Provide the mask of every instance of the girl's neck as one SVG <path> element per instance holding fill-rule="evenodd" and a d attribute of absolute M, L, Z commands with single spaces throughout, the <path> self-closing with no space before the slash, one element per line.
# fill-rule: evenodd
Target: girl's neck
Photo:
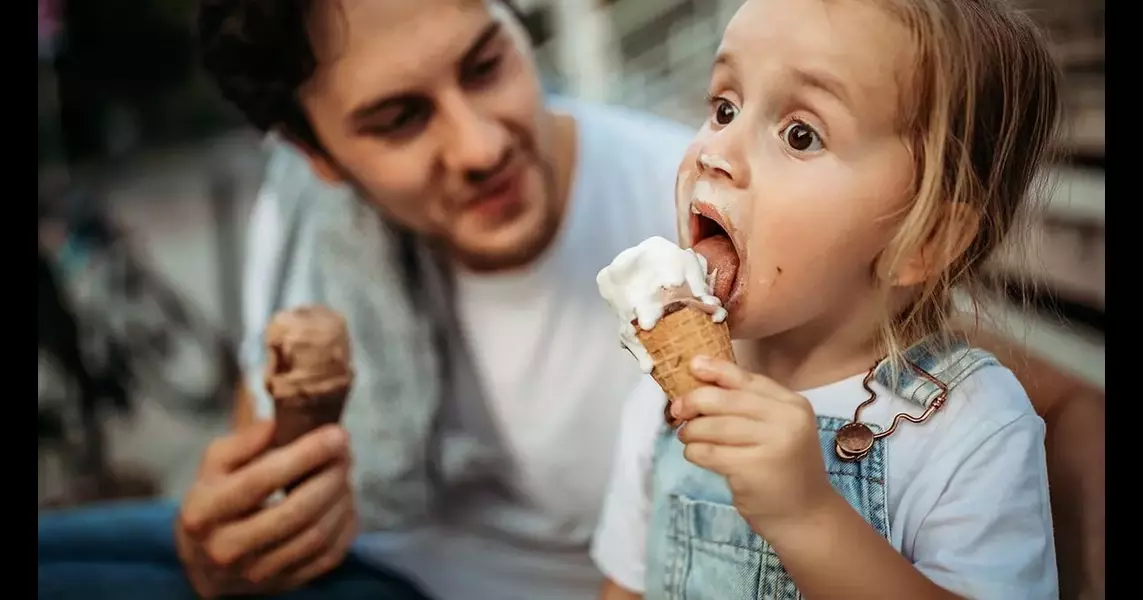
<path fill-rule="evenodd" d="M 748 370 L 765 376 L 791 390 L 800 391 L 820 387 L 868 371 L 881 357 L 875 326 L 853 327 L 815 326 L 811 324 L 780 334 L 761 339 L 735 342 L 735 353 L 739 364 Z"/>

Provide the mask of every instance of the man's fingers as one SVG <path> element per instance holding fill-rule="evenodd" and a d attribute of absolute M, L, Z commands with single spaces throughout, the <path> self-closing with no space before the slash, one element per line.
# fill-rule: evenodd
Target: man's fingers
<path fill-rule="evenodd" d="M 681 397 L 671 405 L 671 414 L 676 418 L 689 421 L 700 416 L 741 416 L 758 419 L 766 412 L 766 398 L 748 393 L 728 390 L 716 387 L 706 386 L 697 389 Z"/>
<path fill-rule="evenodd" d="M 242 491 L 258 495 L 263 498 L 291 483 L 298 481 L 330 462 L 341 460 L 348 460 L 348 438 L 344 429 L 335 425 L 327 425 L 308 433 L 289 445 L 273 450 L 234 473 L 235 478 L 243 480 Z"/>
<path fill-rule="evenodd" d="M 336 460 L 349 460 L 346 433 L 338 426 L 327 426 L 307 434 L 292 444 L 272 451 L 236 471 L 214 481 L 202 481 L 188 495 L 188 501 L 184 506 L 183 524 L 191 533 L 200 533 L 215 525 L 241 517 L 260 506 L 270 494 Z"/>
<path fill-rule="evenodd" d="M 353 526 L 354 519 L 352 497 L 346 492 L 315 522 L 253 562 L 246 571 L 246 578 L 253 583 L 260 583 L 283 577 L 288 579 L 298 571 L 327 551 L 333 548 L 343 529 Z"/>
<path fill-rule="evenodd" d="M 228 435 L 218 438 L 207 447 L 199 471 L 200 478 L 229 473 L 241 467 L 254 459 L 268 447 L 272 439 L 273 425 L 272 421 L 258 421 Z"/>
<path fill-rule="evenodd" d="M 225 525 L 216 530 L 206 544 L 211 555 L 237 556 L 243 558 L 259 553 L 295 536 L 311 527 L 341 499 L 349 494 L 346 482 L 346 464 L 335 463 L 310 478 L 290 493 L 283 501 L 259 511 L 251 517 Z"/>
<path fill-rule="evenodd" d="M 308 563 L 296 565 L 292 571 L 284 579 L 287 589 L 292 589 L 305 584 L 333 570 L 343 562 L 353 542 L 357 536 L 356 520 L 353 511 L 348 511 L 351 517 L 348 523 L 343 523 L 332 542 L 324 552 Z"/>
<path fill-rule="evenodd" d="M 177 525 L 191 538 L 201 541 L 217 524 L 243 517 L 253 513 L 261 501 L 253 502 L 244 510 L 236 510 L 222 505 L 217 501 L 218 487 L 221 483 L 219 479 L 199 479 L 186 494 L 180 509 Z"/>
<path fill-rule="evenodd" d="M 746 371 L 734 363 L 723 359 L 704 356 L 696 356 L 691 362 L 690 369 L 695 378 L 709 384 L 730 390 L 750 391 L 761 394 L 777 394 L 789 393 L 781 386 L 764 376 Z"/>
<path fill-rule="evenodd" d="M 756 444 L 761 441 L 760 429 L 765 426 L 757 421 L 734 416 L 701 416 L 687 422 L 678 432 L 678 437 L 684 444 L 701 443 L 707 443 L 730 446 L 743 446 Z"/>

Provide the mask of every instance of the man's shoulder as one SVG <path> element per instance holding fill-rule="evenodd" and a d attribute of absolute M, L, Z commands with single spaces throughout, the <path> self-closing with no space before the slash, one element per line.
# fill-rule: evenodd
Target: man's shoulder
<path fill-rule="evenodd" d="M 297 234 L 305 236 L 320 226 L 329 226 L 332 215 L 340 215 L 346 211 L 355 211 L 358 207 L 355 192 L 347 186 L 336 186 L 327 184 L 313 171 L 307 159 L 292 145 L 271 135 L 266 138 L 267 159 L 263 179 L 258 191 L 248 227 L 254 230 L 300 230 Z M 331 222 L 348 221 L 344 218 L 334 218 Z"/>
<path fill-rule="evenodd" d="M 659 115 L 626 107 L 564 98 L 554 98 L 553 105 L 568 112 L 576 118 L 582 128 L 615 150 L 616 158 L 632 157 L 649 159 L 666 158 L 673 162 L 672 168 L 677 167 L 677 162 L 693 138 L 695 129 Z"/>
<path fill-rule="evenodd" d="M 614 246 L 605 248 L 607 253 L 617 252 L 653 235 L 676 238 L 676 218 L 674 199 L 678 168 L 692 137 L 692 132 L 682 125 L 661 117 L 631 109 L 574 100 L 553 102 L 554 107 L 569 113 L 576 119 L 579 132 L 579 160 L 576 193 L 592 205 L 592 222 L 609 221 L 628 223 L 628 227 L 608 229 L 619 236 Z"/>

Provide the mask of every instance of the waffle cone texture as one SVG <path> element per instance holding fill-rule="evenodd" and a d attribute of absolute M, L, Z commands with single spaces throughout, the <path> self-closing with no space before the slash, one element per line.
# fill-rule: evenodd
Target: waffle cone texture
<path fill-rule="evenodd" d="M 651 374 L 672 402 L 704 384 L 691 375 L 690 363 L 694 356 L 703 355 L 735 362 L 728 326 L 724 323 L 715 323 L 707 312 L 682 304 L 669 310 L 651 330 L 642 330 L 636 325 L 636 335 L 651 357 L 654 364 Z"/>

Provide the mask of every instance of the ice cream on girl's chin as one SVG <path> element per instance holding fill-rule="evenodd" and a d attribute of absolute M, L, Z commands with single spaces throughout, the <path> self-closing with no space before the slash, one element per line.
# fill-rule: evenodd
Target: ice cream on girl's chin
<path fill-rule="evenodd" d="M 621 324 L 619 333 L 622 344 L 635 356 L 644 372 L 650 373 L 654 365 L 652 358 L 638 338 L 636 327 L 646 331 L 652 329 L 664 315 L 668 305 L 681 302 L 707 313 L 715 323 L 722 323 L 728 316 L 719 299 L 712 294 L 708 280 L 706 259 L 691 249 L 682 249 L 676 244 L 661 237 L 652 237 L 620 253 L 610 264 L 599 272 L 596 279 L 600 293 L 616 312 Z M 712 279 L 718 274 L 711 273 Z"/>

